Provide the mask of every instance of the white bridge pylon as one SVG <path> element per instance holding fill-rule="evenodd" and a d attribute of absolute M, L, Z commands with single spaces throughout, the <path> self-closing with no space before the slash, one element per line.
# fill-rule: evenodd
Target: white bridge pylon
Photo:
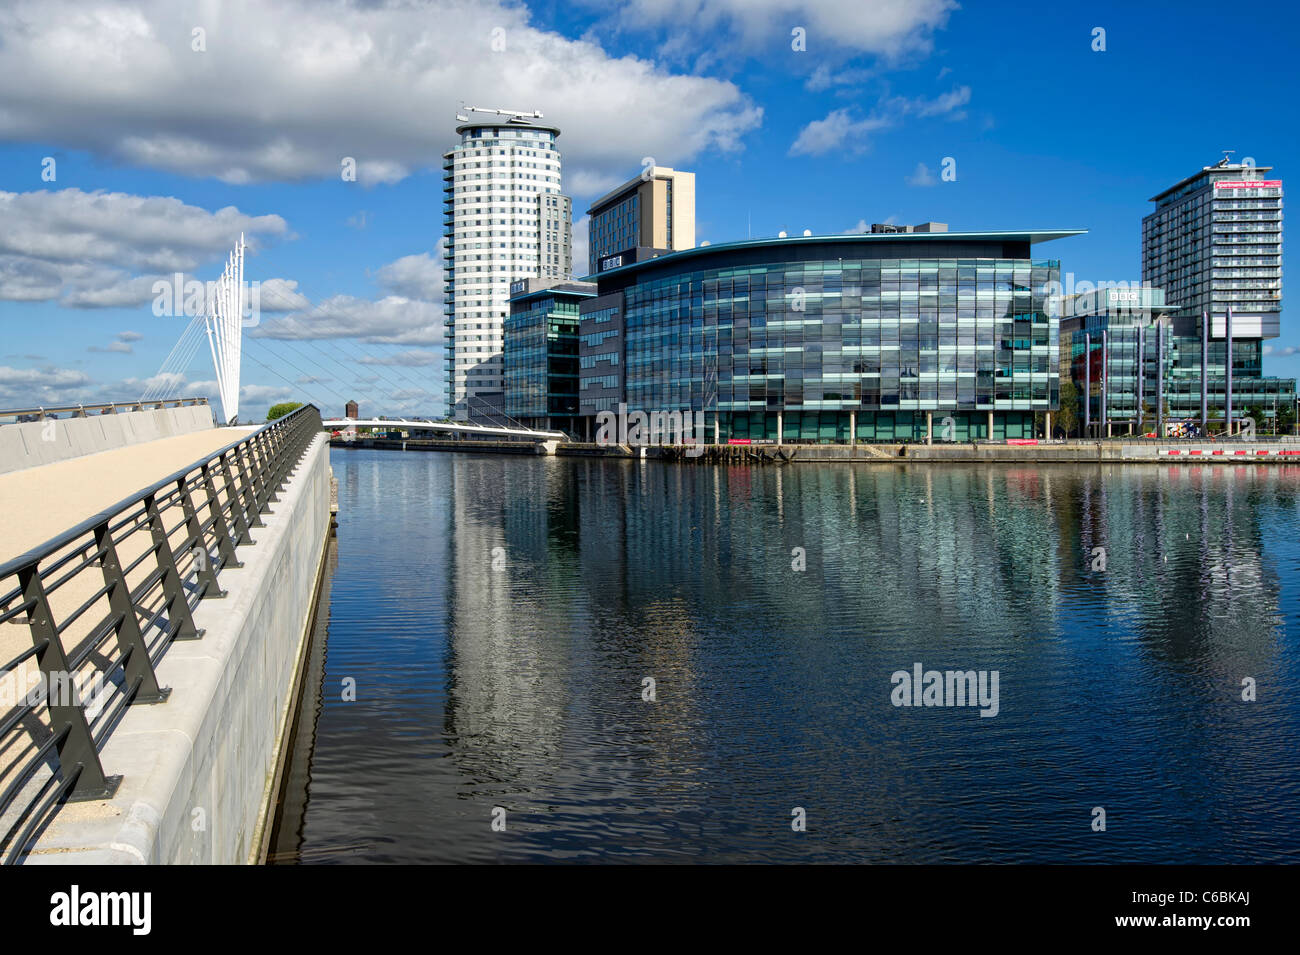
<path fill-rule="evenodd" d="M 245 241 L 243 232 L 229 257 L 223 274 L 215 285 L 215 294 L 207 296 L 204 318 L 214 365 L 219 394 L 227 424 L 236 424 L 239 408 L 240 374 L 244 309 L 244 263 Z"/>

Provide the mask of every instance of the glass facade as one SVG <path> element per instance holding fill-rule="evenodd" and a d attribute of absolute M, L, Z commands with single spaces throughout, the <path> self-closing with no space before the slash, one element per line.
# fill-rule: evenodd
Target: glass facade
<path fill-rule="evenodd" d="M 1036 412 L 1055 410 L 1059 400 L 1059 320 L 1044 307 L 1048 288 L 1059 279 L 1059 261 L 1029 258 L 1030 239 L 1013 242 L 950 234 L 943 245 L 921 241 L 858 242 L 830 239 L 766 242 L 737 254 L 717 247 L 702 255 L 675 256 L 629 275 L 600 277 L 602 295 L 621 284 L 625 311 L 624 399 L 629 409 L 668 411 L 703 410 L 717 415 L 719 438 L 778 439 L 786 441 L 849 441 L 854 425 L 858 441 L 924 440 L 929 411 L 935 428 L 947 416 L 958 440 L 1031 436 Z"/>
<path fill-rule="evenodd" d="M 638 191 L 633 190 L 624 198 L 589 216 L 589 275 L 598 272 L 598 261 L 603 256 L 640 245 L 641 226 Z"/>
<path fill-rule="evenodd" d="M 580 355 L 579 413 L 585 420 L 603 411 L 615 410 L 623 397 L 623 382 L 622 369 L 624 357 L 622 311 L 622 294 L 617 293 L 587 300 L 582 304 L 579 341 Z"/>
<path fill-rule="evenodd" d="M 1199 423 L 1201 411 L 1202 338 L 1175 332 L 1187 323 L 1170 319 L 1179 309 L 1166 304 L 1164 290 L 1143 288 L 1118 293 L 1133 296 L 1133 304 L 1115 304 L 1115 291 L 1080 294 L 1065 303 L 1061 336 L 1062 372 L 1074 382 L 1080 401 L 1076 419 L 1079 430 L 1089 421 L 1094 435 L 1105 434 L 1104 425 L 1109 421 L 1112 434 L 1153 431 L 1158 412 L 1170 423 Z M 1257 407 L 1271 420 L 1280 412 L 1286 417 L 1295 406 L 1295 380 L 1262 376 L 1262 343 L 1257 339 L 1234 340 L 1232 358 L 1234 419 Z M 1205 371 L 1208 418 L 1223 420 L 1226 409 L 1226 341 L 1210 339 Z M 1163 323 L 1163 348 L 1156 332 L 1159 323 Z M 1155 396 L 1163 389 L 1163 406 L 1157 407 Z M 1086 418 L 1083 395 L 1088 394 Z"/>
<path fill-rule="evenodd" d="M 505 368 L 505 413 L 525 425 L 542 429 L 572 431 L 578 414 L 579 358 L 579 306 L 582 300 L 593 296 L 595 291 L 583 292 L 551 289 L 511 298 L 511 315 L 505 322 L 503 355 Z"/>

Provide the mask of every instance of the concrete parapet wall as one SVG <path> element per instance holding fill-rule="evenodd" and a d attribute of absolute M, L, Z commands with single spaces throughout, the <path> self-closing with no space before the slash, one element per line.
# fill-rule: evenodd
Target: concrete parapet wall
<path fill-rule="evenodd" d="M 27 857 L 27 864 L 256 863 L 273 794 L 277 765 L 292 705 L 330 526 L 331 478 L 327 435 L 317 436 L 261 528 L 252 529 L 254 544 L 238 548 L 243 567 L 223 570 L 219 579 L 228 596 L 202 601 L 194 613 L 195 624 L 207 631 L 201 640 L 172 643 L 156 668 L 160 684 L 173 688 L 164 704 L 130 706 L 100 754 L 105 772 L 124 777 L 113 800 L 64 805 Z"/>
<path fill-rule="evenodd" d="M 181 407 L 53 419 L 0 426 L 0 474 L 206 429 L 215 427 L 210 405 L 192 405 Z"/>

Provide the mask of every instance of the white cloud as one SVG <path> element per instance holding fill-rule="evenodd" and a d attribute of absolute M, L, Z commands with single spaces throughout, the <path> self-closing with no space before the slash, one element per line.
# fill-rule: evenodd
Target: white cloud
<path fill-rule="evenodd" d="M 671 47 L 685 51 L 738 46 L 750 54 L 765 51 L 778 44 L 789 50 L 794 27 L 804 27 L 808 55 L 822 55 L 835 51 L 875 54 L 891 58 L 931 49 L 933 32 L 943 27 L 957 4 L 951 0 L 823 0 L 625 0 L 616 23 L 623 29 L 667 28 Z"/>
<path fill-rule="evenodd" d="M 65 306 L 85 308 L 137 306 L 151 301 L 153 281 L 221 259 L 242 231 L 256 250 L 259 236 L 285 236 L 288 224 L 278 215 L 250 216 L 231 206 L 212 212 L 169 197 L 71 189 L 17 193 L 0 191 L 0 301 L 58 301 Z"/>
<path fill-rule="evenodd" d="M 435 256 L 428 253 L 419 253 L 402 257 L 381 267 L 376 274 L 377 283 L 387 291 L 403 297 L 441 302 L 443 297 L 443 270 L 441 261 Z"/>
<path fill-rule="evenodd" d="M 881 116 L 856 119 L 851 108 L 846 107 L 831 111 L 824 119 L 812 121 L 803 128 L 789 150 L 791 155 L 804 155 L 819 156 L 835 151 L 859 152 L 867 146 L 865 140 L 868 133 L 891 125 L 890 121 Z"/>
<path fill-rule="evenodd" d="M 259 326 L 247 333 L 254 337 L 286 340 L 352 338 L 374 343 L 414 345 L 437 345 L 443 342 L 443 313 L 441 304 L 388 295 L 376 302 L 347 295 L 337 295 L 326 300 L 310 310 L 263 320 Z"/>
<path fill-rule="evenodd" d="M 300 397 L 293 387 L 286 384 L 265 385 L 251 384 L 241 384 L 240 391 L 240 398 L 241 404 L 266 403 L 273 404 L 280 401 L 298 400 Z"/>
<path fill-rule="evenodd" d="M 868 145 L 868 135 L 875 131 L 896 126 L 907 116 L 926 118 L 944 116 L 952 120 L 965 119 L 966 113 L 960 108 L 971 101 L 971 89 L 964 85 L 936 98 L 895 96 L 882 100 L 875 111 L 868 116 L 859 119 L 853 107 L 844 107 L 830 111 L 825 118 L 808 123 L 800 132 L 789 151 L 790 155 L 823 155 L 835 151 L 849 154 L 862 152 Z"/>
<path fill-rule="evenodd" d="M 877 72 L 873 69 L 855 68 L 848 68 L 837 70 L 827 63 L 821 63 L 816 68 L 805 83 L 805 87 L 808 91 L 815 92 L 824 91 L 839 86 L 851 86 L 863 83 L 875 76 Z"/>
<path fill-rule="evenodd" d="M 442 353 L 426 350 L 413 349 L 388 355 L 372 356 L 366 356 L 358 359 L 360 364 L 412 367 L 421 367 L 433 365 L 442 359 Z"/>
<path fill-rule="evenodd" d="M 126 342 L 115 341 L 104 347 L 96 346 L 89 346 L 87 351 L 99 353 L 115 353 L 130 354 L 134 351 L 132 346 Z"/>
<path fill-rule="evenodd" d="M 849 229 L 843 230 L 842 234 L 848 235 L 855 234 L 865 234 L 870 232 L 870 225 L 865 218 L 860 218 L 857 224 Z M 897 220 L 897 215 L 892 215 L 883 220 L 883 224 L 894 224 Z"/>
<path fill-rule="evenodd" d="M 934 174 L 924 162 L 919 162 L 912 174 L 904 178 L 908 185 L 925 187 L 937 185 L 938 180 Z"/>
<path fill-rule="evenodd" d="M 114 161 L 235 183 L 339 178 L 343 158 L 356 159 L 360 185 L 397 181 L 418 169 L 440 165 L 440 154 L 454 141 L 454 113 L 469 90 L 479 105 L 538 109 L 561 127 L 569 174 L 626 176 L 648 154 L 679 163 L 710 149 L 734 150 L 763 114 L 731 81 L 675 73 L 635 55 L 613 57 L 594 41 L 570 39 L 532 26 L 528 7 L 505 0 L 428 0 L 398 3 L 232 0 L 197 12 L 168 0 L 14 0 L 0 9 L 0 35 L 22 41 L 0 44 L 1 140 L 83 149 Z M 206 52 L 191 49 L 191 30 L 205 29 Z M 504 52 L 494 52 L 490 44 L 498 27 L 505 41 Z"/>
<path fill-rule="evenodd" d="M 913 112 L 920 117 L 945 116 L 951 119 L 963 119 L 967 114 L 959 108 L 966 105 L 971 101 L 971 90 L 969 86 L 961 86 L 930 101 L 923 98 L 899 101 L 904 112 Z"/>
<path fill-rule="evenodd" d="M 566 191 L 573 196 L 589 197 L 592 201 L 611 191 L 629 180 L 640 165 L 639 160 L 628 164 L 628 169 L 624 171 L 603 172 L 592 170 L 578 169 L 571 174 L 567 168 L 564 170 Z"/>
<path fill-rule="evenodd" d="M 423 389 L 408 388 L 395 390 L 388 395 L 389 398 L 402 403 L 404 407 L 415 407 L 417 402 L 425 401 L 433 392 Z"/>
<path fill-rule="evenodd" d="M 38 387 L 65 387 L 90 383 L 89 377 L 79 371 L 49 367 L 42 369 L 22 369 L 5 366 L 0 366 L 0 386 L 9 387 L 20 385 L 28 385 Z"/>
<path fill-rule="evenodd" d="M 8 366 L 0 366 L 0 406 L 7 408 L 55 407 L 95 402 L 88 393 L 93 381 L 84 373 L 78 370 L 48 366 L 40 368 L 16 368 Z"/>
<path fill-rule="evenodd" d="M 310 307 L 310 300 L 298 291 L 298 281 L 279 278 L 271 278 L 259 284 L 259 305 L 261 312 L 282 312 L 303 310 Z"/>
<path fill-rule="evenodd" d="M 590 216 L 584 215 L 573 224 L 572 233 L 572 270 L 575 277 L 584 277 L 588 272 Z"/>

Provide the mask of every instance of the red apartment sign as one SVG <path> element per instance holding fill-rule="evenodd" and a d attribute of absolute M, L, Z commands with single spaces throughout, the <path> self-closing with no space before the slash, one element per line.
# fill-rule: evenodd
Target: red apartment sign
<path fill-rule="evenodd" d="M 1216 188 L 1259 188 L 1280 187 L 1282 184 L 1281 180 L 1245 181 L 1219 181 L 1214 184 Z"/>

